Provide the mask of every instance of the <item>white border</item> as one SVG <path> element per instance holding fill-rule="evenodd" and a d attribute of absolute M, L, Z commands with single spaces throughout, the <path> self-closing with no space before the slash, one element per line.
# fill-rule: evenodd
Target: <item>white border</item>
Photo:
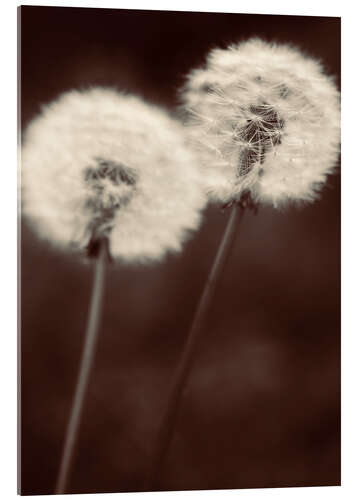
<path fill-rule="evenodd" d="M 112 1 L 22 1 L 21 5 L 65 6 L 181 10 L 216 12 L 226 12 L 342 16 L 343 34 L 343 131 L 342 153 L 343 173 L 342 179 L 343 211 L 343 272 L 342 277 L 343 297 L 343 411 L 343 487 L 328 487 L 250 490 L 240 490 L 129 494 L 120 494 L 120 498 L 172 499 L 217 498 L 231 499 L 236 498 L 257 500 L 262 499 L 348 499 L 357 498 L 357 462 L 356 458 L 357 440 L 356 378 L 357 328 L 355 299 L 357 246 L 356 242 L 357 216 L 356 204 L 357 162 L 355 150 L 357 141 L 355 104 L 357 91 L 355 67 L 356 55 L 356 17 L 351 1 L 319 1 L 303 0 L 297 1 L 251 0 L 244 2 L 221 0 L 209 3 L 203 0 L 137 1 L 130 2 Z M 0 198 L 2 267 L 1 292 L 1 333 L 2 343 L 0 363 L 1 375 L 1 460 L 0 464 L 1 478 L 1 493 L 4 498 L 9 499 L 16 497 L 16 191 L 16 2 L 4 0 L 1 4 L 0 30 L 2 54 L 1 61 L 1 148 L 1 193 Z M 106 499 L 109 495 L 97 494 L 96 499 Z M 90 498 L 90 495 L 78 495 L 78 498 Z M 47 494 L 31 498 L 47 498 Z"/>
<path fill-rule="evenodd" d="M 104 0 L 100 1 L 96 0 L 58 1 L 49 0 L 45 1 L 25 1 L 19 2 L 19 5 L 62 6 L 85 7 L 118 8 L 156 10 L 169 10 L 190 11 L 213 12 L 229 12 L 257 14 L 278 14 L 299 15 L 322 16 L 337 16 L 341 15 L 341 2 L 331 1 L 308 0 L 292 1 L 288 2 L 284 1 L 270 0 L 253 0 L 238 2 L 231 0 L 217 0 L 213 1 L 195 0 L 135 0 L 131 1 Z"/>

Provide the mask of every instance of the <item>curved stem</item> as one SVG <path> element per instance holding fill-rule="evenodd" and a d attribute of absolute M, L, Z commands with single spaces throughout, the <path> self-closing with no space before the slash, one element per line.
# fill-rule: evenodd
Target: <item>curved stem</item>
<path fill-rule="evenodd" d="M 58 476 L 55 489 L 55 494 L 61 494 L 65 493 L 73 460 L 73 456 L 78 438 L 80 422 L 91 370 L 93 363 L 98 335 L 98 329 L 102 306 L 104 285 L 105 265 L 107 254 L 103 239 L 99 244 L 98 254 L 95 263 L 94 278 L 88 320 L 81 360 L 70 416 L 67 427 Z"/>
<path fill-rule="evenodd" d="M 244 210 L 240 209 L 239 215 L 236 202 L 233 207 L 224 233 L 213 264 L 195 313 L 193 322 L 190 330 L 173 380 L 167 405 L 159 433 L 150 480 L 150 485 L 153 489 L 157 488 L 160 480 L 159 475 L 164 463 L 174 432 L 175 424 L 178 410 L 184 387 L 189 374 L 196 344 L 205 322 L 219 278 L 222 273 L 229 254 L 234 242 L 237 231 L 243 216 Z"/>

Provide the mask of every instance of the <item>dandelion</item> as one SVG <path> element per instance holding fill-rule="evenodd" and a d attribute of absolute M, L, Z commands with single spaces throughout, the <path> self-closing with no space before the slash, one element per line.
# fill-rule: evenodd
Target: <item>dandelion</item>
<path fill-rule="evenodd" d="M 93 243 L 102 237 L 107 237 L 111 255 L 127 262 L 143 262 L 159 260 L 169 251 L 179 251 L 191 231 L 196 230 L 200 222 L 200 211 L 206 202 L 195 167 L 196 159 L 186 145 L 182 126 L 157 107 L 146 103 L 134 96 L 120 94 L 110 89 L 95 88 L 87 91 L 72 91 L 64 94 L 45 108 L 40 116 L 31 123 L 26 132 L 22 152 L 22 190 L 23 212 L 39 235 L 58 247 L 64 249 L 72 248 L 82 250 L 93 247 Z"/>
<path fill-rule="evenodd" d="M 65 438 L 55 491 L 58 495 L 66 490 L 78 435 L 82 412 L 98 337 L 98 327 L 102 307 L 105 267 L 108 254 L 127 262 L 159 261 L 169 251 L 179 251 L 189 232 L 197 228 L 200 221 L 200 212 L 206 201 L 198 173 L 195 168 L 195 155 L 187 147 L 182 126 L 157 107 L 147 104 L 137 97 L 120 94 L 112 90 L 95 88 L 84 92 L 70 91 L 43 109 L 43 113 L 28 126 L 22 150 L 22 173 L 23 213 L 40 236 L 62 249 L 74 248 L 95 258 L 95 273 L 87 327 L 79 372 Z"/>
<path fill-rule="evenodd" d="M 233 245 L 245 209 L 252 209 L 256 213 L 258 204 L 271 204 L 277 208 L 288 202 L 306 202 L 315 200 L 328 175 L 334 171 L 339 149 L 340 134 L 339 123 L 339 94 L 332 79 L 324 74 L 322 66 L 316 61 L 303 55 L 300 51 L 289 46 L 268 44 L 256 38 L 224 50 L 216 49 L 209 54 L 205 68 L 193 70 L 189 75 L 182 96 L 193 146 L 199 151 L 202 167 L 201 172 L 210 198 L 232 208 L 230 216 L 214 262 L 195 313 L 194 319 L 173 380 L 166 411 L 163 418 L 156 451 L 151 483 L 154 487 L 159 485 L 159 474 L 163 467 L 175 428 L 176 417 L 185 384 L 187 380 L 199 336 L 203 329 L 216 286 Z"/>
<path fill-rule="evenodd" d="M 340 127 L 339 94 L 332 78 L 326 75 L 320 63 L 304 55 L 297 49 L 287 45 L 269 44 L 257 38 L 225 49 L 215 49 L 208 55 L 206 67 L 192 71 L 182 94 L 185 106 L 189 113 L 192 137 L 201 155 L 204 175 L 207 180 L 207 188 L 213 200 L 225 202 L 239 200 L 242 194 L 249 192 L 253 200 L 258 203 L 271 204 L 278 207 L 287 202 L 309 202 L 315 200 L 327 178 L 336 168 L 340 139 Z"/>

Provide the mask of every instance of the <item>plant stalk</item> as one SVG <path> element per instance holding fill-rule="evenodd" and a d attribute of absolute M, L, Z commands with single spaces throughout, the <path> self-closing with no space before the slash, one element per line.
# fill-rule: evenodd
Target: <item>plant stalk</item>
<path fill-rule="evenodd" d="M 105 265 L 107 258 L 107 250 L 104 239 L 98 242 L 99 247 L 95 261 L 94 278 L 86 332 L 78 376 L 64 443 L 58 475 L 55 488 L 55 494 L 64 494 L 67 488 L 77 442 L 83 407 L 91 371 L 93 364 L 99 329 L 98 328 L 102 309 L 105 273 Z"/>
<path fill-rule="evenodd" d="M 207 314 L 212 301 L 217 284 L 234 243 L 237 232 L 243 217 L 244 208 L 240 207 L 234 202 L 227 225 L 220 244 L 212 267 L 196 310 L 193 321 L 174 376 L 165 413 L 161 425 L 155 451 L 153 466 L 151 470 L 151 477 L 149 478 L 150 486 L 153 490 L 158 489 L 160 482 L 160 475 L 173 437 L 177 415 L 184 388 L 189 375 L 196 345 L 207 318 Z"/>

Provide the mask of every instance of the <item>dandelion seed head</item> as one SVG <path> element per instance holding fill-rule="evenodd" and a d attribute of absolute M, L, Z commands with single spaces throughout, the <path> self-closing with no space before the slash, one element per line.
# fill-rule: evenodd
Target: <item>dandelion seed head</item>
<path fill-rule="evenodd" d="M 339 153 L 340 135 L 340 116 L 339 93 L 332 78 L 326 75 L 320 63 L 288 45 L 269 44 L 259 39 L 252 39 L 225 49 L 215 49 L 209 54 L 204 68 L 193 70 L 189 75 L 181 96 L 189 116 L 188 126 L 193 144 L 200 153 L 203 174 L 208 192 L 213 199 L 225 202 L 236 199 L 249 190 L 255 202 L 270 203 L 277 207 L 288 201 L 313 201 L 326 180 L 328 174 L 333 173 Z"/>
<path fill-rule="evenodd" d="M 196 164 L 196 156 L 187 146 L 183 127 L 163 110 L 134 96 L 121 94 L 111 89 L 95 88 L 85 91 L 69 91 L 42 109 L 42 113 L 30 123 L 24 135 L 21 158 L 23 212 L 39 235 L 58 247 L 84 250 L 93 238 L 108 237 L 111 255 L 127 261 L 147 261 L 160 259 L 169 251 L 179 251 L 191 231 L 197 229 L 206 199 Z"/>

